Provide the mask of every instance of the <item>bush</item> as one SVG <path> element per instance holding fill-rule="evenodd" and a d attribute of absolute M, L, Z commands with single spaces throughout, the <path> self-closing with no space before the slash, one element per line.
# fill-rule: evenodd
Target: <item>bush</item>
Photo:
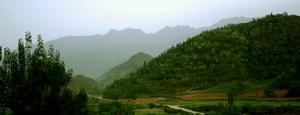
<path fill-rule="evenodd" d="M 128 104 L 122 104 L 121 102 L 115 101 L 112 101 L 108 102 L 104 102 L 99 105 L 98 112 L 101 115 L 134 115 L 134 111 L 132 105 Z"/>
<path fill-rule="evenodd" d="M 207 115 L 241 115 L 242 114 L 237 106 L 235 106 L 223 105 L 222 109 L 221 109 L 214 111 L 210 111 L 205 114 Z"/>
<path fill-rule="evenodd" d="M 180 110 L 174 109 L 168 107 L 164 107 L 163 111 L 164 109 L 164 112 L 171 114 L 175 114 L 180 112 Z"/>
<path fill-rule="evenodd" d="M 300 96 L 300 82 L 298 82 L 291 84 L 292 85 L 288 88 L 288 92 L 286 96 L 289 97 L 295 97 Z"/>
<path fill-rule="evenodd" d="M 13 112 L 10 110 L 12 109 L 0 107 L 0 115 L 13 115 Z"/>
<path fill-rule="evenodd" d="M 282 105 L 276 108 L 276 110 L 279 110 L 283 112 L 289 112 L 300 111 L 299 107 L 294 106 L 287 104 L 289 105 Z"/>
<path fill-rule="evenodd" d="M 193 105 L 191 106 L 183 106 L 183 108 L 185 108 L 195 111 L 208 112 L 212 111 L 216 111 L 220 109 L 221 107 L 218 105 L 205 105 L 199 106 Z"/>
<path fill-rule="evenodd" d="M 267 97 L 275 97 L 276 96 L 272 88 L 268 87 L 264 90 L 264 95 Z"/>
<path fill-rule="evenodd" d="M 155 103 L 150 103 L 147 105 L 151 108 L 159 108 L 164 107 L 162 105 Z"/>
<path fill-rule="evenodd" d="M 252 104 L 247 103 L 243 105 L 239 108 L 241 108 L 241 112 L 244 113 L 250 113 L 254 111 L 256 111 L 255 105 L 254 107 Z"/>
<path fill-rule="evenodd" d="M 233 105 L 224 105 L 224 109 L 221 109 L 220 112 L 224 115 L 241 115 L 241 113 L 238 107 L 239 106 Z"/>

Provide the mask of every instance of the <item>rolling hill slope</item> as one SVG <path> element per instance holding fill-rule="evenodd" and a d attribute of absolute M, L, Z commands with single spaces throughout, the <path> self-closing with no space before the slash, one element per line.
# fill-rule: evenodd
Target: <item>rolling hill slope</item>
<path fill-rule="evenodd" d="M 123 78 L 125 74 L 136 71 L 137 69 L 141 67 L 152 59 L 152 55 L 151 57 L 150 55 L 140 52 L 130 58 L 130 59 L 123 63 L 113 68 L 112 68 L 99 77 L 99 84 L 102 84 L 100 85 L 105 86 L 112 83 L 114 80 L 118 79 Z"/>
<path fill-rule="evenodd" d="M 300 16 L 283 14 L 271 15 L 258 19 L 254 19 L 252 22 L 228 26 L 204 32 L 192 38 L 169 49 L 135 72 L 128 74 L 130 76 L 116 81 L 104 90 L 103 96 L 106 98 L 132 98 L 148 96 L 159 96 L 189 90 L 207 89 L 218 83 L 234 80 L 248 80 L 250 79 L 259 81 L 264 80 L 278 79 L 282 81 L 288 80 L 294 83 L 285 83 L 285 88 L 293 87 L 290 92 L 298 91 L 295 84 L 299 84 L 299 78 L 297 77 L 299 69 L 298 63 L 300 62 Z"/>
<path fill-rule="evenodd" d="M 86 77 L 82 75 L 77 75 L 73 77 L 72 78 L 67 87 L 73 91 L 73 92 L 77 93 L 81 90 L 79 89 L 84 89 L 86 90 L 88 94 L 97 95 L 99 95 L 101 93 L 101 89 L 99 84 L 94 80 L 90 78 Z"/>

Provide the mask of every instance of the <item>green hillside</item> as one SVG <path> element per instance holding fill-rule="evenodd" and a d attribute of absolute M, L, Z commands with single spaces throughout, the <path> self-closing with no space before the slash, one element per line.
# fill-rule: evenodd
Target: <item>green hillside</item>
<path fill-rule="evenodd" d="M 151 57 L 150 55 L 140 52 L 130 58 L 130 59 L 123 63 L 113 68 L 106 72 L 102 75 L 99 78 L 99 83 L 103 86 L 105 86 L 112 83 L 114 80 L 122 78 L 125 74 L 136 71 L 137 69 L 141 67 L 152 59 L 152 55 Z"/>
<path fill-rule="evenodd" d="M 297 66 L 300 60 L 300 16 L 290 15 L 285 14 L 272 15 L 272 14 L 259 19 L 255 19 L 248 23 L 234 25 L 230 25 L 204 32 L 192 38 L 169 49 L 135 72 L 130 73 L 128 77 L 116 81 L 104 90 L 103 95 L 106 98 L 132 98 L 145 96 L 162 95 L 183 91 L 190 90 L 206 89 L 211 87 L 218 83 L 234 80 L 252 80 L 256 81 L 276 79 L 272 86 L 276 88 L 284 87 L 289 89 L 289 93 L 299 89 L 299 77 L 295 77 L 299 74 L 299 66 Z M 289 81 L 293 83 L 283 83 L 280 81 Z"/>
<path fill-rule="evenodd" d="M 77 75 L 73 77 L 72 78 L 70 82 L 69 81 L 68 88 L 70 89 L 74 92 L 78 92 L 82 89 L 85 89 L 88 94 L 98 95 L 101 91 L 100 90 L 99 84 L 94 80 L 90 78 L 86 77 L 82 75 Z"/>
<path fill-rule="evenodd" d="M 167 26 L 154 33 L 147 33 L 139 29 L 129 28 L 121 30 L 117 30 L 111 29 L 105 34 L 99 34 L 88 36 L 68 36 L 46 42 L 46 46 L 52 44 L 58 49 L 62 52 L 62 57 L 65 61 L 66 67 L 72 69 L 75 74 L 80 74 L 85 75 L 92 78 L 95 78 L 103 74 L 111 68 L 119 64 L 125 62 L 129 58 L 139 52 L 144 52 L 153 56 L 156 56 L 173 45 L 185 41 L 189 37 L 195 36 L 197 34 L 205 30 L 212 29 L 223 26 L 229 24 L 239 23 L 246 22 L 251 20 L 250 18 L 240 17 L 234 17 L 232 18 L 224 19 L 219 22 L 217 22 L 211 26 L 207 27 L 194 28 L 189 26 L 182 25 L 173 27 Z"/>

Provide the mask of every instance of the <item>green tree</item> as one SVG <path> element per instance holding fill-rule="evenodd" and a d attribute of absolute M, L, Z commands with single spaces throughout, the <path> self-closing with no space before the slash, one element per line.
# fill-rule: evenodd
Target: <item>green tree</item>
<path fill-rule="evenodd" d="M 72 70 L 66 70 L 65 67 L 64 62 L 61 60 L 59 52 L 52 47 L 54 46 L 50 46 L 48 52 L 46 52 L 41 35 L 38 35 L 36 48 L 33 51 L 32 46 L 31 33 L 27 32 L 25 36 L 25 43 L 20 39 L 18 43 L 18 49 L 13 51 L 7 48 L 4 49 L 4 54 L 2 59 L 2 48 L 0 48 L 0 62 L 3 64 L 0 64 L 0 106 L 3 107 L 10 108 L 15 115 L 32 114 L 40 114 L 49 115 L 60 114 L 64 115 L 68 114 L 72 115 L 76 113 L 81 114 L 87 113 L 86 112 L 87 97 L 86 92 L 82 91 L 75 97 L 67 91 L 61 89 L 65 89 L 67 85 L 70 81 L 72 74 Z M 68 97 L 72 100 L 67 100 Z"/>
<path fill-rule="evenodd" d="M 77 114 L 78 115 L 86 115 L 88 114 L 87 103 L 87 97 L 88 99 L 86 91 L 83 89 L 81 89 L 78 93 L 75 98 L 75 109 L 77 112 L 73 115 Z"/>
<path fill-rule="evenodd" d="M 239 94 L 240 91 L 238 90 L 240 89 L 238 84 L 237 86 L 236 84 L 236 86 L 231 87 L 228 92 L 227 95 L 228 104 L 227 106 L 226 104 L 224 109 L 226 110 L 221 110 L 222 114 L 229 115 L 240 115 L 241 113 L 239 111 L 238 105 L 237 107 L 234 102 L 235 102 L 236 99 Z"/>

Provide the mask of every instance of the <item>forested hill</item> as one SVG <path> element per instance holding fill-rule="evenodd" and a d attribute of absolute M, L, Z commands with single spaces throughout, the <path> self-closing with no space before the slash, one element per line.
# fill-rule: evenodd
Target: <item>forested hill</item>
<path fill-rule="evenodd" d="M 74 78 L 73 76 L 67 86 L 69 89 L 76 93 L 80 91 L 81 89 L 85 89 L 88 94 L 97 95 L 101 93 L 101 88 L 98 83 L 98 82 L 93 79 L 92 79 L 88 77 L 86 77 L 82 75 L 75 75 Z"/>
<path fill-rule="evenodd" d="M 212 86 L 217 83 L 233 80 L 240 80 L 253 79 L 257 80 L 274 79 L 274 78 L 283 80 L 288 79 L 294 82 L 289 84 L 299 84 L 299 78 L 295 77 L 299 70 L 296 66 L 299 62 L 300 56 L 300 16 L 290 15 L 285 14 L 269 15 L 259 19 L 254 19 L 250 22 L 241 24 L 227 26 L 203 32 L 190 39 L 171 48 L 152 60 L 146 65 L 134 72 L 129 74 L 129 77 L 114 81 L 114 83 L 105 89 L 103 96 L 106 98 L 133 98 L 143 96 L 156 95 L 160 95 L 188 90 L 204 89 Z M 291 88 L 295 90 L 300 88 Z"/>
<path fill-rule="evenodd" d="M 216 23 L 209 27 L 205 27 L 195 28 L 188 26 L 183 26 L 185 25 L 171 27 L 167 26 L 158 31 L 154 33 L 146 33 L 139 29 L 128 28 L 123 30 L 116 30 L 112 29 L 107 33 L 102 35 L 82 36 L 68 36 L 44 43 L 47 45 L 52 44 L 58 49 L 62 52 L 62 57 L 65 61 L 66 67 L 71 68 L 74 72 L 74 74 L 80 74 L 94 78 L 99 76 L 115 66 L 125 61 L 132 56 L 139 52 L 144 52 L 153 56 L 156 56 L 173 45 L 185 41 L 189 37 L 195 36 L 197 34 L 201 31 L 223 26 L 229 24 L 246 22 L 251 20 L 250 18 L 240 17 L 236 17 L 232 18 L 226 18 L 221 21 Z"/>
<path fill-rule="evenodd" d="M 110 69 L 110 70 L 106 72 L 98 78 L 100 84 L 104 86 L 108 85 L 106 84 L 111 84 L 114 80 L 122 78 L 125 74 L 136 71 L 137 69 L 141 67 L 152 59 L 152 56 L 149 55 L 145 53 L 141 52 L 139 52 L 130 58 L 130 59 L 123 63 L 115 67 Z"/>

